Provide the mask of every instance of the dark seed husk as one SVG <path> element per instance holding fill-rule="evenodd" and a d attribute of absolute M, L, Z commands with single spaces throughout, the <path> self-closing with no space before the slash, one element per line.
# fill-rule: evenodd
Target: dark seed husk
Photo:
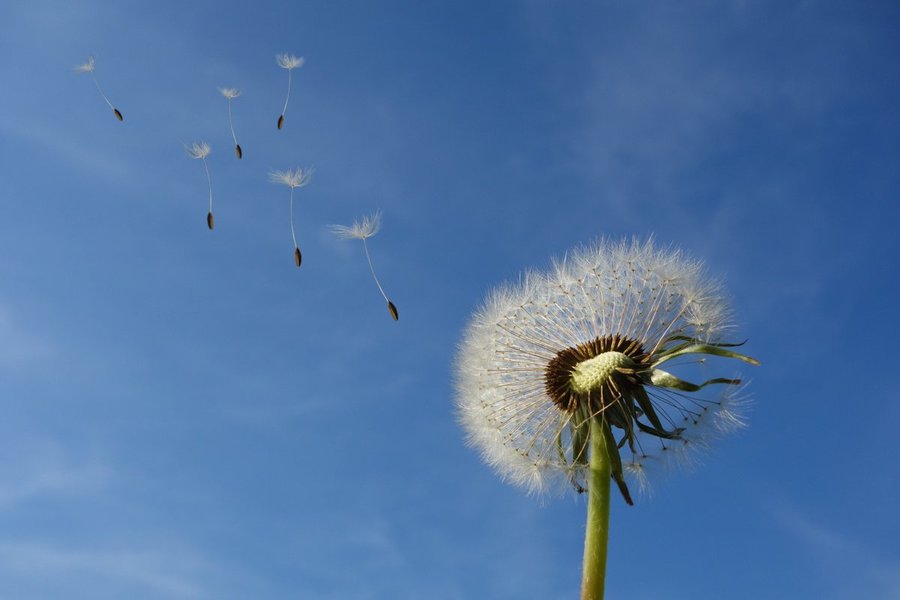
<path fill-rule="evenodd" d="M 209 229 L 212 230 L 214 229 L 214 220 L 213 213 L 209 212 L 207 216 L 207 224 Z"/>
<path fill-rule="evenodd" d="M 240 145 L 238 143 L 235 148 L 236 155 L 238 159 L 242 159 L 242 150 Z"/>
<path fill-rule="evenodd" d="M 299 248 L 295 247 L 294 256 L 295 265 L 299 267 L 301 266 L 302 258 L 301 252 L 300 252 Z"/>
<path fill-rule="evenodd" d="M 277 126 L 278 129 L 281 130 L 283 126 L 284 120 L 284 115 L 280 115 L 278 119 Z"/>
<path fill-rule="evenodd" d="M 124 119 L 122 114 L 118 109 L 114 108 L 113 110 L 115 115 L 119 121 L 123 121 Z"/>
<path fill-rule="evenodd" d="M 390 313 L 393 319 L 393 320 L 398 321 L 399 317 L 397 309 L 395 305 L 390 301 L 388 301 L 387 306 Z"/>

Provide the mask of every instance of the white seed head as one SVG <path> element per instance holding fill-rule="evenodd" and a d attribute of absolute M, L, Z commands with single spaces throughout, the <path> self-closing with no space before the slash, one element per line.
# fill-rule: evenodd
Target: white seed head
<path fill-rule="evenodd" d="M 585 450 L 574 451 L 573 430 L 581 418 L 549 395 L 558 380 L 549 378 L 550 363 L 571 349 L 583 349 L 596 340 L 626 340 L 641 348 L 631 358 L 617 352 L 595 353 L 595 357 L 570 366 L 566 383 L 575 395 L 588 395 L 606 384 L 613 373 L 645 391 L 665 430 L 677 432 L 674 438 L 650 435 L 642 428 L 632 427 L 632 438 L 621 450 L 624 472 L 636 477 L 643 488 L 649 463 L 667 461 L 742 423 L 732 385 L 717 386 L 690 393 L 658 386 L 630 360 L 636 355 L 645 367 L 664 356 L 679 344 L 714 344 L 721 341 L 720 335 L 729 329 L 728 309 L 718 284 L 705 275 L 702 264 L 673 249 L 657 249 L 652 242 L 602 242 L 573 251 L 546 272 L 527 272 L 518 284 L 500 286 L 491 293 L 470 321 L 458 350 L 456 362 L 456 408 L 470 443 L 504 479 L 538 493 L 585 480 L 586 462 L 573 459 Z M 647 425 L 645 411 L 636 408 L 634 420 Z M 613 429 L 617 442 L 626 440 L 624 429 Z M 696 364 L 696 354 L 685 357 Z"/>
<path fill-rule="evenodd" d="M 339 239 L 359 239 L 364 240 L 375 235 L 380 230 L 381 224 L 381 212 L 375 212 L 375 213 L 354 222 L 351 226 L 334 225 L 328 227 Z"/>
<path fill-rule="evenodd" d="M 312 169 L 303 169 L 299 167 L 294 170 L 278 171 L 273 171 L 269 173 L 269 178 L 271 182 L 286 185 L 292 188 L 297 188 L 302 187 L 308 184 L 312 175 Z"/>
<path fill-rule="evenodd" d="M 195 159 L 205 159 L 211 152 L 211 147 L 207 142 L 203 141 L 194 142 L 189 146 L 185 145 L 185 149 L 189 156 Z"/>
<path fill-rule="evenodd" d="M 233 88 L 218 88 L 219 92 L 226 98 L 230 100 L 240 96 L 240 90 Z"/>
<path fill-rule="evenodd" d="M 89 56 L 88 60 L 85 63 L 75 66 L 74 69 L 77 73 L 89 73 L 94 72 L 95 68 L 95 60 L 93 56 Z"/>
<path fill-rule="evenodd" d="M 303 66 L 305 61 L 303 57 L 299 57 L 287 54 L 280 54 L 275 57 L 278 64 L 281 68 L 291 70 Z"/>

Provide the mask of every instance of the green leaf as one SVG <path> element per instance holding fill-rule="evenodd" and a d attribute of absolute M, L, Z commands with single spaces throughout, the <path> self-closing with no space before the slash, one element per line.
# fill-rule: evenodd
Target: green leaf
<path fill-rule="evenodd" d="M 590 431 L 589 420 L 585 419 L 576 425 L 570 422 L 573 450 L 572 463 L 576 466 L 588 466 L 588 450 Z"/>
<path fill-rule="evenodd" d="M 634 397 L 641 409 L 644 413 L 651 424 L 660 433 L 654 434 L 664 438 L 668 432 L 662 424 L 648 395 L 643 387 L 639 386 L 634 391 Z M 635 420 L 639 428 L 648 433 L 655 433 L 652 431 L 648 431 L 645 426 L 639 420 Z"/>
<path fill-rule="evenodd" d="M 660 369 L 654 369 L 650 375 L 650 383 L 655 386 L 669 388 L 689 392 L 695 392 L 700 390 L 708 385 L 718 384 L 737 385 L 741 383 L 741 379 L 716 378 L 708 380 L 699 385 L 685 381 L 667 372 Z"/>
<path fill-rule="evenodd" d="M 568 465 L 568 459 L 566 456 L 562 441 L 562 435 L 563 431 L 562 428 L 556 436 L 556 443 L 558 456 L 562 464 Z M 571 425 L 568 426 L 571 428 Z"/>
<path fill-rule="evenodd" d="M 610 425 L 604 419 L 601 424 L 606 443 L 605 444 L 611 468 L 611 477 L 616 483 L 624 499 L 629 506 L 634 504 L 623 475 L 623 469 L 621 459 Z"/>
<path fill-rule="evenodd" d="M 759 366 L 759 361 L 748 356 L 724 349 L 721 345 L 711 344 L 687 344 L 675 348 L 666 353 L 663 353 L 657 361 L 650 366 L 654 368 L 663 363 L 682 355 L 691 354 L 705 354 L 737 359 L 748 363 L 755 366 Z"/>
<path fill-rule="evenodd" d="M 694 344 L 699 343 L 697 338 L 681 335 L 674 335 L 667 338 L 664 342 L 664 344 L 672 341 L 679 341 L 688 342 L 688 344 Z M 721 342 L 707 342 L 708 345 L 720 347 L 738 347 L 746 344 L 747 340 L 735 343 Z"/>

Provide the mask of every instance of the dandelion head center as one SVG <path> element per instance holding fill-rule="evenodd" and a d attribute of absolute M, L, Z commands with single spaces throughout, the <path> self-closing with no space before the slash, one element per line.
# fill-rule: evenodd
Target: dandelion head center
<path fill-rule="evenodd" d="M 639 342 L 616 335 L 596 338 L 592 341 L 562 350 L 547 364 L 544 375 L 545 390 L 556 406 L 564 412 L 573 413 L 582 409 L 594 415 L 619 400 L 627 388 L 642 385 L 635 373 L 644 367 L 649 359 Z"/>
<path fill-rule="evenodd" d="M 616 351 L 608 351 L 576 364 L 571 374 L 571 386 L 574 391 L 581 394 L 586 394 L 594 390 L 600 389 L 620 367 L 631 367 L 635 364 L 626 354 Z"/>

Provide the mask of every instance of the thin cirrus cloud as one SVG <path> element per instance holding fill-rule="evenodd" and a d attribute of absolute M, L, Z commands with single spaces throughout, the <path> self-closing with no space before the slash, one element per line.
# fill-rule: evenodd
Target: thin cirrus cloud
<path fill-rule="evenodd" d="M 34 120 L 26 121 L 0 117 L 0 130 L 4 135 L 46 152 L 62 160 L 74 170 L 83 174 L 89 173 L 100 178 L 106 183 L 119 185 L 132 179 L 134 171 L 131 163 L 103 150 L 92 150 L 90 146 L 80 142 L 66 133 Z"/>
<path fill-rule="evenodd" d="M 214 597 L 206 591 L 210 568 L 204 559 L 190 553 L 174 551 L 170 548 L 150 548 L 118 547 L 100 550 L 85 549 L 81 544 L 75 547 L 49 543 L 26 541 L 1 541 L 0 546 L 0 576 L 10 582 L 22 577 L 33 582 L 28 588 L 40 587 L 47 592 L 77 589 L 89 590 L 98 597 L 114 597 L 116 589 L 132 598 L 166 597 L 176 599 L 193 599 Z"/>
<path fill-rule="evenodd" d="M 824 568 L 823 572 L 837 574 L 835 582 L 841 598 L 900 598 L 900 556 L 886 556 L 832 526 L 825 525 L 807 516 L 803 510 L 786 502 L 782 502 L 772 509 L 776 522 L 807 547 L 810 554 L 817 557 Z"/>
<path fill-rule="evenodd" d="M 0 304 L 0 370 L 19 370 L 33 364 L 41 364 L 55 356 L 55 350 L 52 344 L 39 336 L 28 331 L 16 322 L 11 310 Z"/>
<path fill-rule="evenodd" d="M 114 476 L 114 468 L 98 457 L 74 457 L 72 450 L 53 440 L 19 436 L 10 437 L 6 435 L 0 449 L 0 510 L 14 510 L 36 499 L 69 499 L 79 496 L 91 496 L 103 493 Z"/>

